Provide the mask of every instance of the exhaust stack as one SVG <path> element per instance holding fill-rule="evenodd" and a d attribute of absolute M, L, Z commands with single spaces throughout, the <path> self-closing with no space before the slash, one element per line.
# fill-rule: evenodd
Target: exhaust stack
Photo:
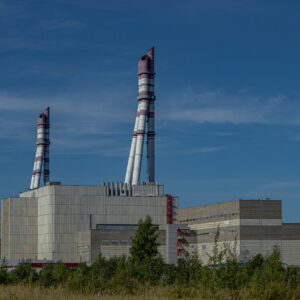
<path fill-rule="evenodd" d="M 147 180 L 150 184 L 155 182 L 155 174 L 154 139 L 155 135 L 154 110 L 154 103 L 155 99 L 154 88 L 154 48 L 151 48 L 146 54 L 141 57 L 138 63 L 138 106 L 134 129 L 130 151 L 126 174 L 124 182 L 130 185 L 135 185 L 139 183 L 143 151 L 144 138 L 146 131 L 145 132 L 147 126 Z"/>
<path fill-rule="evenodd" d="M 42 168 L 43 170 L 44 186 L 49 182 L 49 149 L 50 142 L 49 138 L 50 118 L 50 109 L 49 107 L 42 112 L 37 119 L 37 146 L 32 176 L 30 187 L 30 191 L 39 187 L 40 187 L 40 180 L 42 173 Z"/>

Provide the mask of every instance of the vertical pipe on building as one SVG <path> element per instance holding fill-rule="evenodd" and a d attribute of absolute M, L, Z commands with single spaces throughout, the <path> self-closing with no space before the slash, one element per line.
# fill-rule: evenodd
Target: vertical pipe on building
<path fill-rule="evenodd" d="M 154 48 L 151 48 L 145 55 L 140 58 L 138 65 L 138 81 L 139 85 L 138 90 L 138 99 L 139 103 L 138 118 L 138 124 L 136 134 L 137 135 L 136 142 L 136 146 L 133 169 L 132 182 L 133 185 L 138 184 L 140 179 L 140 174 L 145 130 L 147 118 L 149 118 L 149 103 L 154 101 L 155 98 L 154 93 Z M 148 177 L 153 177 L 154 167 L 154 143 L 151 142 L 147 144 L 149 148 L 150 152 L 147 156 L 148 160 Z M 148 127 L 147 138 L 149 131 L 149 136 L 153 137 L 154 129 L 154 111 L 151 111 L 151 133 Z M 152 110 L 154 109 L 154 105 L 152 105 Z M 152 165 L 150 167 L 149 163 L 150 161 Z M 151 158 L 149 162 L 150 156 Z"/>
<path fill-rule="evenodd" d="M 173 206 L 173 197 L 170 195 L 166 195 L 166 214 L 167 224 L 173 224 L 173 213 L 174 215 Z"/>
<path fill-rule="evenodd" d="M 150 60 L 150 66 L 148 76 L 148 84 L 149 106 L 148 115 L 147 138 L 147 180 L 150 184 L 155 182 L 155 145 L 154 141 L 155 137 L 155 103 L 154 80 L 154 48 L 151 48 L 148 53 Z"/>
<path fill-rule="evenodd" d="M 45 138 L 44 161 L 44 171 L 43 169 L 44 177 L 44 185 L 47 185 L 49 182 L 50 171 L 49 164 L 49 149 L 50 141 L 49 137 L 50 131 L 50 108 L 48 107 L 44 112 L 45 118 L 46 116 L 45 134 Z"/>
<path fill-rule="evenodd" d="M 139 104 L 138 102 L 138 107 L 135 121 L 134 130 L 133 132 L 131 145 L 129 157 L 127 167 L 125 178 L 125 183 L 129 185 L 131 185 L 132 181 L 132 176 L 134 163 L 136 148 L 137 135 L 137 131 L 139 119 L 140 102 Z"/>
<path fill-rule="evenodd" d="M 49 181 L 49 107 L 37 118 L 37 146 L 32 176 L 31 180 L 30 189 L 37 189 L 40 185 L 40 179 L 42 171 L 42 164 L 44 164 L 44 179 L 45 183 Z M 46 180 L 45 178 L 46 174 Z M 46 156 L 45 154 L 46 151 Z"/>
<path fill-rule="evenodd" d="M 145 132 L 146 118 L 148 111 L 148 100 L 146 99 L 141 99 L 140 102 L 140 106 L 141 108 L 139 112 L 139 118 L 137 130 L 136 135 L 137 133 L 136 144 L 136 148 L 134 160 L 133 170 L 132 181 L 132 185 L 134 185 L 139 184 L 142 159 L 143 150 L 144 138 Z"/>

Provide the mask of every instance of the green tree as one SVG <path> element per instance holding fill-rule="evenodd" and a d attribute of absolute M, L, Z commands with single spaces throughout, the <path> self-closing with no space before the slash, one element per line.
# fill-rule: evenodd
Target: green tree
<path fill-rule="evenodd" d="M 130 250 L 132 260 L 138 263 L 142 263 L 146 260 L 156 259 L 159 255 L 158 250 L 158 245 L 157 241 L 158 235 L 158 227 L 153 224 L 151 217 L 147 215 L 145 220 L 140 220 L 138 224 L 138 228 L 132 240 L 132 244 Z"/>
<path fill-rule="evenodd" d="M 154 225 L 150 216 L 147 216 L 145 220 L 139 220 L 138 228 L 132 240 L 132 244 L 130 250 L 129 267 L 129 271 L 133 277 L 145 282 L 152 284 L 157 284 L 159 281 L 164 268 L 164 264 L 162 259 L 158 251 L 158 245 L 157 241 L 158 235 L 158 226 Z"/>
<path fill-rule="evenodd" d="M 210 257 L 209 258 L 208 264 L 212 266 L 216 266 L 221 264 L 223 261 L 225 257 L 226 251 L 221 249 L 220 248 L 219 244 L 220 236 L 220 226 L 218 226 L 217 230 L 214 237 L 214 245 L 213 249 L 212 254 L 206 254 Z"/>

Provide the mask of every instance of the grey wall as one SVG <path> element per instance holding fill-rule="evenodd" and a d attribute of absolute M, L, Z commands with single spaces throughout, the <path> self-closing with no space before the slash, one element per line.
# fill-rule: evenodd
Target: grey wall
<path fill-rule="evenodd" d="M 78 250 L 79 261 L 83 262 L 92 263 L 96 260 L 99 254 L 107 258 L 124 255 L 128 257 L 131 244 L 131 240 L 137 230 L 132 230 L 125 228 L 117 230 L 107 229 L 95 230 L 95 229 L 77 232 L 76 235 L 76 246 Z M 159 246 L 158 248 L 160 253 L 165 260 L 166 257 L 165 250 L 166 248 L 165 243 L 166 239 L 166 235 L 165 230 L 159 230 L 159 234 L 158 241 Z"/>
<path fill-rule="evenodd" d="M 2 201 L 2 220 L 1 245 L 2 250 L 1 257 L 4 258 L 13 260 L 18 259 L 22 260 L 31 259 L 37 259 L 37 199 L 35 198 L 18 198 L 9 198 Z"/>
<path fill-rule="evenodd" d="M 154 224 L 159 225 L 160 229 L 165 230 L 166 222 L 166 198 L 163 194 L 163 186 L 148 185 L 132 186 L 130 193 L 134 196 L 117 196 L 112 191 L 113 185 L 97 186 L 72 186 L 50 185 L 31 191 L 21 193 L 19 198 L 4 201 L 3 224 L 3 239 L 2 243 L 6 259 L 20 259 L 27 258 L 56 261 L 74 262 L 79 261 L 76 239 L 76 232 L 97 228 L 97 224 L 137 224 L 140 219 L 144 219 L 147 215 L 151 216 Z M 176 214 L 177 198 L 174 205 L 174 215 Z M 34 208 L 27 203 L 34 203 Z M 117 191 L 121 187 L 116 186 Z"/>

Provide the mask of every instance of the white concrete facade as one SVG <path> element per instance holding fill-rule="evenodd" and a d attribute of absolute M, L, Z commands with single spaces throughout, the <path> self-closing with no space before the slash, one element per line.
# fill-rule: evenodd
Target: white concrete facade
<path fill-rule="evenodd" d="M 236 201 L 226 202 L 217 204 L 184 209 L 178 211 L 178 221 L 182 224 L 187 224 L 190 229 L 195 232 L 195 237 L 191 240 L 186 251 L 190 253 L 196 251 L 204 264 L 207 264 L 215 246 L 216 245 L 220 251 L 231 252 L 235 253 L 242 263 L 258 254 L 267 255 L 273 251 L 274 247 L 278 247 L 281 253 L 282 261 L 286 265 L 300 266 L 300 224 L 288 224 L 282 223 L 282 209 L 280 200 L 238 200 Z M 219 238 L 217 244 L 214 240 L 219 229 Z"/>
<path fill-rule="evenodd" d="M 120 188 L 114 185 L 90 186 L 74 186 L 48 185 L 32 191 L 21 193 L 19 198 L 3 200 L 2 217 L 5 226 L 2 232 L 2 245 L 3 249 L 1 257 L 8 259 L 24 259 L 72 262 L 78 262 L 79 258 L 75 238 L 77 232 L 96 228 L 97 224 L 137 224 L 140 219 L 144 219 L 147 215 L 151 216 L 153 223 L 158 225 L 161 230 L 166 230 L 166 199 L 162 186 L 148 185 L 132 186 L 129 192 L 124 195 L 120 195 Z M 177 207 L 177 199 L 174 197 L 174 207 Z M 25 226 L 30 222 L 30 230 Z M 16 249 L 14 253 L 11 249 Z"/>
<path fill-rule="evenodd" d="M 17 259 L 22 260 L 30 258 L 37 259 L 38 254 L 37 251 L 37 235 L 38 231 L 37 224 L 37 199 L 25 197 L 20 202 L 18 198 L 9 198 L 2 201 L 1 218 L 1 257 L 6 259 L 15 260 Z"/>

